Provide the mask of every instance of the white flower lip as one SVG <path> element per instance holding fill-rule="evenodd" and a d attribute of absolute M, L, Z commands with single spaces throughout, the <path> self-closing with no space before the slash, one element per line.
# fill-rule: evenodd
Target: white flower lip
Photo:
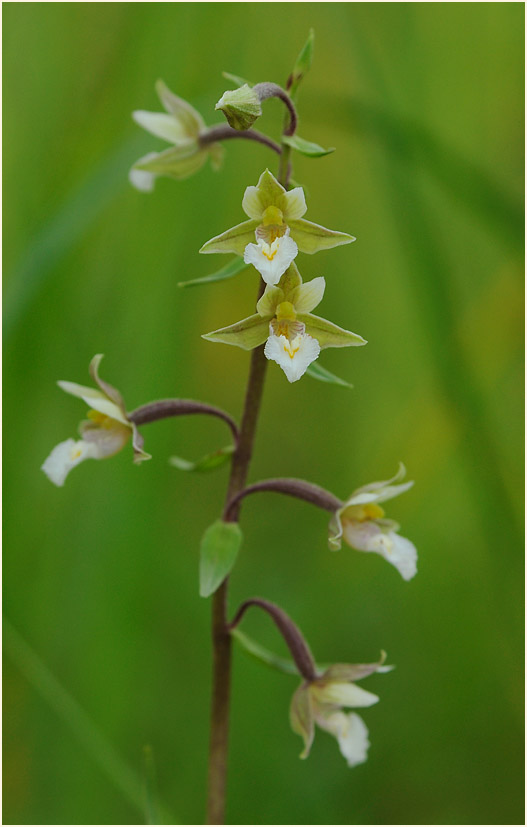
<path fill-rule="evenodd" d="M 299 334 L 291 341 L 283 335 L 278 336 L 271 334 L 266 342 L 264 353 L 267 358 L 276 362 L 283 370 L 289 382 L 297 381 L 306 371 L 309 365 L 318 358 L 320 351 L 320 346 L 317 340 L 306 334 Z"/>
<path fill-rule="evenodd" d="M 83 440 L 77 441 L 69 439 L 56 445 L 41 467 L 41 469 L 52 482 L 59 487 L 63 486 L 67 476 L 72 469 L 87 459 L 95 458 L 96 450 L 96 446 Z"/>
<path fill-rule="evenodd" d="M 249 264 L 253 264 L 260 273 L 266 285 L 276 285 L 283 274 L 288 268 L 298 253 L 298 248 L 294 240 L 290 238 L 288 231 L 284 236 L 278 237 L 270 244 L 259 238 L 256 243 L 249 243 L 246 247 L 244 253 L 244 261 Z"/>

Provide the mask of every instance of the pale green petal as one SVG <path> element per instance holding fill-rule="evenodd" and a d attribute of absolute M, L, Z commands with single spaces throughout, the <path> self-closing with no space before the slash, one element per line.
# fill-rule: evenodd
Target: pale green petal
<path fill-rule="evenodd" d="M 117 405 L 108 399 L 106 395 L 100 391 L 70 382 L 61 380 L 57 383 L 61 389 L 70 394 L 82 399 L 90 408 L 99 412 L 119 422 L 129 425 L 127 420 Z"/>
<path fill-rule="evenodd" d="M 352 683 L 344 682 L 332 682 L 322 685 L 315 682 L 311 686 L 311 693 L 318 703 L 334 705 L 342 707 L 368 707 L 378 702 L 379 698 L 374 694 Z"/>
<path fill-rule="evenodd" d="M 279 201 L 285 193 L 285 189 L 267 168 L 261 175 L 257 185 L 260 195 L 260 202 L 262 206 L 262 211 L 271 206 L 277 206 L 281 209 Z"/>
<path fill-rule="evenodd" d="M 203 335 L 202 338 L 215 342 L 219 342 L 237 346 L 245 350 L 251 350 L 265 342 L 269 336 L 269 323 L 268 319 L 263 319 L 259 314 L 255 314 L 230 326 Z"/>
<path fill-rule="evenodd" d="M 400 485 L 393 485 L 393 483 L 400 483 L 404 478 L 406 474 L 406 469 L 403 463 L 400 461 L 397 472 L 391 479 L 383 481 L 379 481 L 360 487 L 354 491 L 351 497 L 353 502 L 348 501 L 347 504 L 359 504 L 367 502 L 382 502 L 397 496 L 410 488 L 414 484 L 412 480 Z M 366 494 L 372 495 L 368 499 L 364 498 Z"/>
<path fill-rule="evenodd" d="M 348 234 L 331 230 L 303 219 L 292 219 L 287 222 L 291 232 L 291 236 L 296 242 L 300 251 L 311 254 L 324 249 L 328 249 L 355 241 L 355 238 Z"/>
<path fill-rule="evenodd" d="M 337 551 L 341 549 L 342 544 L 343 528 L 341 519 L 342 509 L 340 509 L 334 513 L 330 520 L 329 527 L 328 546 L 331 551 Z"/>
<path fill-rule="evenodd" d="M 285 220 L 288 224 L 290 220 L 299 219 L 304 215 L 307 209 L 303 188 L 297 187 L 283 195 L 283 199 L 284 207 L 283 212 Z"/>
<path fill-rule="evenodd" d="M 164 175 L 179 180 L 183 180 L 198 171 L 206 161 L 208 154 L 207 149 L 200 149 L 196 141 L 189 141 L 179 146 L 170 148 L 158 154 L 150 160 L 135 163 L 134 168 L 160 175 Z"/>
<path fill-rule="evenodd" d="M 322 349 L 329 347 L 335 347 L 358 346 L 365 345 L 366 341 L 359 335 L 346 330 L 329 321 L 309 313 L 305 314 L 298 314 L 298 321 L 305 324 L 306 333 L 317 339 Z"/>
<path fill-rule="evenodd" d="M 264 209 L 262 206 L 259 189 L 255 186 L 248 186 L 245 191 L 242 202 L 242 208 L 249 218 L 261 222 Z"/>
<path fill-rule="evenodd" d="M 242 223 L 207 241 L 198 252 L 203 253 L 227 253 L 231 252 L 242 256 L 248 243 L 254 242 L 255 238 L 255 231 L 259 221 L 251 220 Z"/>
<path fill-rule="evenodd" d="M 213 143 L 208 146 L 208 150 L 210 158 L 212 169 L 216 172 L 220 170 L 222 166 L 225 153 L 223 146 L 219 143 Z"/>
<path fill-rule="evenodd" d="M 308 282 L 301 285 L 294 289 L 287 299 L 293 304 L 296 313 L 309 313 L 319 304 L 323 296 L 325 288 L 325 279 L 322 277 L 317 277 Z"/>
<path fill-rule="evenodd" d="M 89 366 L 89 372 L 92 379 L 99 388 L 102 393 L 106 395 L 109 399 L 119 407 L 123 415 L 126 414 L 124 401 L 120 392 L 114 387 L 107 382 L 101 379 L 99 375 L 99 367 L 104 355 L 102 354 L 96 354 L 92 359 Z"/>
<path fill-rule="evenodd" d="M 275 315 L 278 304 L 284 301 L 284 292 L 280 287 L 268 285 L 266 288 L 264 293 L 257 303 L 257 308 L 258 314 L 262 317 L 269 319 Z"/>
<path fill-rule="evenodd" d="M 178 120 L 171 115 L 164 113 L 155 113 L 142 110 L 138 110 L 131 113 L 135 122 L 151 134 L 164 140 L 172 144 L 178 145 L 187 141 L 189 136 Z"/>
<path fill-rule="evenodd" d="M 162 80 L 156 81 L 156 91 L 163 105 L 168 112 L 179 120 L 185 133 L 189 137 L 197 138 L 199 132 L 205 129 L 205 123 L 200 113 L 186 101 L 172 93 Z"/>
<path fill-rule="evenodd" d="M 153 191 L 155 182 L 156 174 L 139 169 L 137 169 L 135 165 L 129 170 L 129 182 L 138 190 L 144 192 L 149 192 Z M 158 153 L 153 152 L 139 158 L 136 164 L 141 164 L 149 161 L 157 157 Z"/>

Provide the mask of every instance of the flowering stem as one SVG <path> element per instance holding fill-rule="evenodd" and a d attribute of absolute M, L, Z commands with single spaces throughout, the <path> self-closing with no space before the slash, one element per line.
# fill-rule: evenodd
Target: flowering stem
<path fill-rule="evenodd" d="M 241 604 L 234 618 L 228 627 L 229 631 L 234 630 L 242 619 L 249 606 L 256 606 L 267 612 L 272 618 L 283 637 L 290 651 L 294 661 L 300 673 L 306 680 L 311 681 L 317 677 L 315 661 L 302 634 L 296 625 L 282 609 L 269 601 L 259 598 L 252 598 Z"/>
<path fill-rule="evenodd" d="M 280 145 L 267 136 L 255 130 L 237 130 L 225 124 L 221 124 L 208 128 L 199 138 L 199 142 L 200 146 L 205 146 L 214 142 L 238 138 L 247 139 L 263 144 L 279 155 L 283 152 Z"/>
<path fill-rule="evenodd" d="M 233 419 L 225 412 L 213 406 L 193 400 L 181 399 L 167 399 L 146 404 L 138 408 L 131 413 L 127 414 L 128 420 L 138 425 L 146 424 L 160 419 L 178 416 L 194 414 L 205 414 L 217 417 L 223 420 L 229 426 L 237 445 L 239 437 L 239 431 L 237 426 Z"/>
<path fill-rule="evenodd" d="M 289 111 L 290 118 L 288 124 L 284 129 L 284 136 L 291 136 L 295 133 L 297 126 L 297 114 L 293 102 L 287 93 L 279 85 L 269 82 L 265 82 L 254 85 L 253 90 L 258 96 L 261 101 L 269 98 L 276 97 L 283 101 Z"/>
<path fill-rule="evenodd" d="M 212 596 L 212 626 L 213 668 L 207 813 L 207 824 L 224 824 L 225 809 L 230 687 L 231 637 L 227 617 L 228 577 Z M 233 457 L 226 499 L 226 507 L 244 486 L 248 475 L 267 364 L 262 346 L 253 350 L 238 443 Z M 237 521 L 237 510 L 231 507 L 229 521 Z M 266 286 L 261 279 L 258 299 Z"/>
<path fill-rule="evenodd" d="M 342 501 L 325 489 L 301 479 L 289 478 L 277 478 L 261 481 L 249 486 L 238 492 L 228 503 L 224 513 L 225 518 L 228 522 L 232 514 L 238 515 L 242 499 L 251 494 L 261 492 L 275 492 L 301 499 L 330 512 L 334 512 L 343 505 Z"/>

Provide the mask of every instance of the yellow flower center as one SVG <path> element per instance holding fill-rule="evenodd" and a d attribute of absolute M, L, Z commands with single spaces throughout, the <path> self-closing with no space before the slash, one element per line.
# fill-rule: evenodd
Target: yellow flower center
<path fill-rule="evenodd" d="M 288 342 L 284 345 L 284 352 L 288 354 L 291 360 L 292 360 L 299 349 L 299 346 L 295 347 L 293 347 L 292 343 Z"/>
<path fill-rule="evenodd" d="M 77 448 L 69 453 L 72 461 L 78 459 L 82 454 L 82 450 L 81 448 Z"/>
<path fill-rule="evenodd" d="M 283 224 L 283 215 L 282 211 L 278 208 L 274 206 L 269 206 L 264 210 L 262 218 L 262 222 L 264 226 L 275 225 L 279 225 Z"/>
<path fill-rule="evenodd" d="M 99 427 L 104 428 L 110 428 L 114 425 L 115 421 L 110 417 L 98 411 L 91 409 L 93 410 L 88 411 L 87 416 L 93 423 Z"/>
<path fill-rule="evenodd" d="M 278 251 L 278 246 L 277 244 L 276 249 L 272 250 L 271 246 L 267 245 L 269 250 L 269 254 L 263 247 L 262 250 L 262 254 L 266 257 L 268 261 L 273 261 L 274 258 Z"/>
<path fill-rule="evenodd" d="M 384 517 L 385 513 L 383 509 L 378 505 L 374 503 L 349 506 L 345 511 L 342 516 L 346 519 L 358 522 L 363 522 Z"/>

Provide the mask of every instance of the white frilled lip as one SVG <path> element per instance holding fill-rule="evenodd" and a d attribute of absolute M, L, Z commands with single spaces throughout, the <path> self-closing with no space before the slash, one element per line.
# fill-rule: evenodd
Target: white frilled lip
<path fill-rule="evenodd" d="M 316 722 L 320 728 L 324 729 L 337 739 L 341 753 L 346 760 L 349 767 L 351 768 L 365 762 L 370 745 L 368 729 L 360 716 L 355 713 L 345 713 L 339 711 L 316 715 Z"/>
<path fill-rule="evenodd" d="M 289 382 L 297 381 L 304 374 L 311 363 L 317 359 L 320 352 L 320 346 L 317 340 L 306 334 L 300 334 L 291 341 L 282 335 L 278 336 L 271 334 L 266 342 L 264 353 L 267 358 L 276 362 L 283 370 Z"/>
<path fill-rule="evenodd" d="M 404 579 L 408 581 L 414 577 L 417 572 L 417 549 L 411 541 L 399 535 L 395 531 L 384 528 L 383 521 L 370 521 L 360 522 L 343 520 L 343 537 L 349 545 L 358 551 L 378 553 L 396 568 Z"/>
<path fill-rule="evenodd" d="M 244 253 L 244 261 L 249 264 L 253 264 L 260 274 L 267 285 L 273 286 L 277 284 L 284 272 L 288 269 L 298 252 L 298 248 L 294 240 L 290 238 L 288 231 L 284 236 L 278 237 L 270 244 L 258 238 L 257 243 L 249 243 L 246 247 Z"/>
<path fill-rule="evenodd" d="M 52 482 L 59 487 L 63 486 L 67 476 L 72 469 L 87 459 L 93 458 L 97 458 L 97 446 L 84 440 L 76 441 L 72 439 L 68 439 L 55 446 L 40 468 Z"/>

